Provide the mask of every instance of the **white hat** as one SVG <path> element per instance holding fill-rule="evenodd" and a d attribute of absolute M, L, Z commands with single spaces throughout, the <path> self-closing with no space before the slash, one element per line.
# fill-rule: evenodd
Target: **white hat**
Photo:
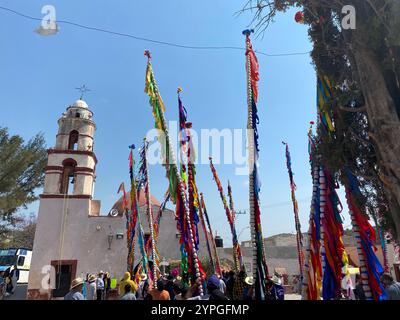
<path fill-rule="evenodd" d="M 147 280 L 148 277 L 147 276 L 145 273 L 142 273 L 141 276 L 141 280 L 143 281 Z"/>
<path fill-rule="evenodd" d="M 245 283 L 251 286 L 252 285 L 254 284 L 253 279 L 253 277 L 251 276 L 249 276 L 245 278 Z"/>
<path fill-rule="evenodd" d="M 276 275 L 274 275 L 271 280 L 273 280 L 271 281 L 278 285 L 281 285 L 282 283 L 282 282 L 281 278 Z"/>

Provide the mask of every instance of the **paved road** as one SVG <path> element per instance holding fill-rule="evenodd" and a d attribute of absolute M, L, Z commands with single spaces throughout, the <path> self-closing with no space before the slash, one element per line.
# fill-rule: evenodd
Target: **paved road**
<path fill-rule="evenodd" d="M 27 284 L 18 284 L 16 289 L 13 295 L 11 295 L 5 298 L 5 300 L 26 300 L 27 290 Z"/>

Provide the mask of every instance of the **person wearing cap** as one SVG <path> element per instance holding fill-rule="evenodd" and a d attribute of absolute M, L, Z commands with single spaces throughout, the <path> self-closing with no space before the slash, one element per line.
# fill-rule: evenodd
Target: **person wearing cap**
<path fill-rule="evenodd" d="M 220 287 L 220 280 L 216 275 L 212 275 L 209 279 L 207 283 L 207 288 L 209 295 L 209 300 L 229 300 L 225 294 L 219 289 Z"/>
<path fill-rule="evenodd" d="M 94 275 L 90 275 L 89 274 L 87 283 L 88 283 L 87 287 L 86 300 L 96 300 L 96 276 Z"/>
<path fill-rule="evenodd" d="M 64 296 L 64 300 L 84 300 L 84 297 L 82 293 L 82 289 L 84 281 L 80 278 L 77 278 L 72 281 L 70 291 Z"/>

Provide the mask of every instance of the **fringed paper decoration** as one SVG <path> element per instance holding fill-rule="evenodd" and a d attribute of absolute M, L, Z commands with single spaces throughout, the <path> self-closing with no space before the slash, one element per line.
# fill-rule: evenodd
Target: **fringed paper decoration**
<path fill-rule="evenodd" d="M 212 161 L 212 157 L 209 157 L 211 171 L 212 171 L 214 181 L 215 181 L 223 204 L 228 221 L 231 230 L 233 247 L 233 257 L 236 271 L 244 270 L 243 259 L 242 260 L 241 248 L 237 237 L 236 230 L 233 217 L 230 209 L 228 205 L 224 191 L 221 183 L 215 168 Z"/>
<path fill-rule="evenodd" d="M 368 218 L 361 210 L 357 203 L 357 199 L 361 194 L 358 181 L 357 179 L 347 167 L 344 171 L 346 177 L 347 183 L 345 187 L 346 191 L 346 197 L 352 222 L 353 230 L 356 242 L 358 255 L 360 264 L 360 273 L 364 292 L 367 299 L 380 300 L 384 291 L 384 288 L 380 280 L 380 274 L 384 272 L 384 270 L 375 253 L 377 249 L 374 245 L 376 238 L 375 230 L 369 222 Z"/>
<path fill-rule="evenodd" d="M 221 269 L 219 257 L 215 241 L 214 236 L 208 214 L 205 204 L 203 193 L 200 193 L 201 199 L 201 203 L 200 207 L 203 214 L 207 223 L 210 239 L 211 237 L 211 243 L 213 248 L 215 260 L 215 272 L 221 275 L 222 275 L 222 269 Z"/>
<path fill-rule="evenodd" d="M 347 268 L 348 260 L 344 245 L 342 238 L 343 234 L 343 230 L 342 219 L 340 214 L 343 209 L 336 191 L 338 186 L 329 172 L 321 167 L 319 176 L 321 227 L 322 225 L 321 236 L 323 243 L 322 251 L 323 267 L 323 300 L 329 300 L 336 299 L 341 296 L 341 292 L 342 270 Z"/>
<path fill-rule="evenodd" d="M 246 30 L 242 32 L 246 37 L 246 62 L 247 84 L 247 98 L 248 120 L 247 124 L 248 134 L 249 166 L 249 192 L 250 214 L 250 226 L 253 245 L 253 278 L 255 282 L 255 295 L 257 300 L 261 300 L 265 298 L 266 289 L 265 282 L 268 276 L 268 270 L 266 260 L 261 224 L 260 201 L 259 194 L 261 186 L 261 182 L 258 173 L 259 144 L 258 139 L 258 129 L 257 127 L 259 122 L 257 106 L 258 94 L 259 66 L 257 58 L 251 44 L 250 35 L 254 30 Z"/>
<path fill-rule="evenodd" d="M 308 239 L 305 258 L 304 269 L 304 275 L 302 284 L 302 300 L 321 300 L 322 276 L 321 251 L 320 222 L 319 179 L 319 170 L 313 158 L 313 153 L 315 149 L 315 145 L 312 136 L 312 128 L 310 128 L 308 136 L 309 138 L 309 148 L 311 171 L 313 182 L 313 189 L 311 205 L 309 222 Z"/>
<path fill-rule="evenodd" d="M 291 166 L 291 158 L 288 144 L 286 142 L 282 142 L 286 147 L 286 153 L 285 151 L 286 158 L 286 163 L 288 171 L 290 185 L 291 193 L 291 197 L 293 205 L 294 215 L 295 220 L 296 238 L 298 257 L 300 277 L 300 281 L 302 281 L 303 277 L 304 256 L 303 251 L 303 239 L 299 217 L 298 210 L 298 203 L 295 196 L 296 188 L 297 188 L 295 183 Z"/>
<path fill-rule="evenodd" d="M 154 77 L 151 61 L 151 56 L 149 51 L 145 51 L 148 61 L 147 65 L 145 91 L 149 96 L 149 101 L 152 108 L 156 128 L 159 129 L 159 135 L 162 149 L 161 151 L 163 160 L 165 160 L 164 164 L 169 182 L 170 195 L 173 202 L 176 203 L 176 215 L 178 231 L 180 232 L 180 240 L 182 255 L 186 254 L 188 263 L 187 268 L 187 272 L 192 274 L 192 279 L 198 284 L 200 296 L 204 295 L 202 285 L 203 279 L 196 247 L 194 235 L 191 229 L 191 215 L 187 203 L 187 199 L 184 186 L 177 164 L 168 132 L 164 115 L 165 108 Z M 181 266 L 184 273 L 186 266 Z"/>

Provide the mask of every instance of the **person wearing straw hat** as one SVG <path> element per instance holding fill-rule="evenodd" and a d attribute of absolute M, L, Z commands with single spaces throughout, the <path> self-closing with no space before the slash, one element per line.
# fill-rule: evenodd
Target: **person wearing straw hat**
<path fill-rule="evenodd" d="M 92 274 L 88 276 L 88 280 L 87 291 L 86 300 L 96 300 L 96 276 Z"/>
<path fill-rule="evenodd" d="M 284 300 L 284 290 L 282 286 L 282 276 L 275 272 L 274 275 L 271 280 L 273 284 L 272 291 L 272 293 L 275 298 L 275 300 Z"/>
<path fill-rule="evenodd" d="M 253 299 L 254 281 L 252 276 L 249 276 L 245 278 L 246 287 L 244 288 L 243 293 L 241 300 L 253 300 Z"/>
<path fill-rule="evenodd" d="M 83 279 L 78 277 L 72 281 L 70 291 L 65 295 L 64 300 L 84 300 L 84 295 L 83 297 L 82 291 L 83 283 L 84 283 Z"/>
<path fill-rule="evenodd" d="M 141 299 L 144 298 L 143 294 L 143 290 L 146 282 L 148 278 L 146 274 L 145 273 L 141 273 L 140 278 L 140 282 L 139 280 L 138 287 L 136 293 L 136 297 L 137 299 Z"/>

